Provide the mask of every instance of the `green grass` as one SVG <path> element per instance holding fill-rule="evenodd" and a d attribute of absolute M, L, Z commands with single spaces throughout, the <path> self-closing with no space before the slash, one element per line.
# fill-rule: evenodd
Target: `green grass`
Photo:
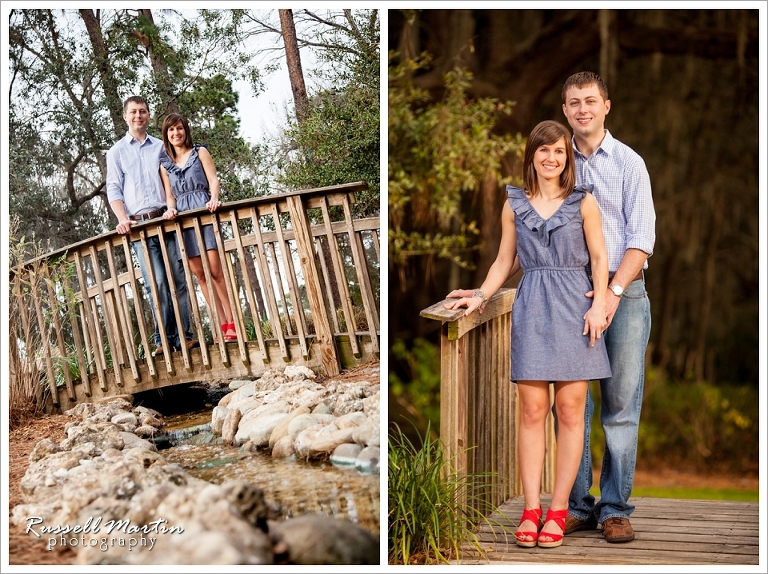
<path fill-rule="evenodd" d="M 725 489 L 703 488 L 665 487 L 633 487 L 632 494 L 633 498 L 645 497 L 660 498 L 683 499 L 712 500 L 738 501 L 749 502 L 759 502 L 759 490 L 755 489 Z M 599 497 L 600 493 L 599 487 L 594 486 L 589 492 L 595 497 Z"/>
<path fill-rule="evenodd" d="M 759 502 L 759 491 L 756 489 L 722 489 L 700 488 L 674 488 L 652 487 L 646 487 L 644 488 L 633 488 L 632 497 L 644 497 L 686 499 L 717 500 L 734 501 Z"/>
<path fill-rule="evenodd" d="M 414 445 L 395 424 L 389 433 L 388 488 L 389 512 L 388 516 L 389 564 L 428 564 L 449 563 L 449 559 L 460 557 L 462 548 L 468 545 L 483 556 L 483 548 L 472 528 L 480 522 L 497 523 L 486 518 L 476 505 L 478 501 L 473 492 L 481 493 L 486 474 L 457 474 L 452 467 L 453 460 L 444 458 L 439 439 L 430 440 L 429 425 L 426 432 Z M 498 509 L 490 508 L 488 515 Z"/>

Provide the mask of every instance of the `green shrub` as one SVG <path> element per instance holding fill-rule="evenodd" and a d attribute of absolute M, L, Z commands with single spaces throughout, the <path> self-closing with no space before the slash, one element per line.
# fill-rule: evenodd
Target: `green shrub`
<path fill-rule="evenodd" d="M 730 472 L 753 472 L 757 470 L 759 451 L 758 429 L 759 405 L 758 389 L 748 386 L 716 385 L 702 381 L 679 381 L 663 380 L 654 382 L 652 391 L 646 394 L 640 428 L 639 457 L 651 465 L 668 465 L 673 462 L 689 468 L 711 471 L 726 468 Z"/>
<path fill-rule="evenodd" d="M 440 351 L 439 347 L 422 338 L 416 338 L 409 349 L 404 341 L 398 339 L 391 345 L 391 359 L 398 366 L 398 370 L 391 369 L 389 373 L 389 389 L 391 394 L 401 402 L 409 405 L 427 419 L 433 428 L 439 428 L 440 420 Z M 402 373 L 402 379 L 398 372 Z"/>
<path fill-rule="evenodd" d="M 450 558 L 459 558 L 463 548 L 468 547 L 484 557 L 484 551 L 472 528 L 482 522 L 491 523 L 487 516 L 499 511 L 495 508 L 484 514 L 479 508 L 484 504 L 479 500 L 486 486 L 482 481 L 488 474 L 457 474 L 444 456 L 438 439 L 430 440 L 429 427 L 419 447 L 415 446 L 401 431 L 397 425 L 393 425 L 389 439 L 388 478 L 388 527 L 390 564 L 447 563 Z"/>

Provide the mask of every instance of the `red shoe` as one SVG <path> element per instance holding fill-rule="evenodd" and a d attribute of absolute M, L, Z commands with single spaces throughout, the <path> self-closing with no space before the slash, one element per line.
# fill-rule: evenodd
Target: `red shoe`
<path fill-rule="evenodd" d="M 538 536 L 538 546 L 544 548 L 552 548 L 560 546 L 563 542 L 564 534 L 557 534 L 549 532 L 540 532 Z M 568 512 L 568 508 L 561 510 L 556 510 L 548 509 L 544 524 L 550 521 L 554 521 L 565 533 L 565 523 Z M 542 541 L 542 537 L 547 537 L 550 541 Z"/>
<path fill-rule="evenodd" d="M 222 325 L 222 329 L 224 332 L 224 338 L 225 342 L 236 341 L 238 338 L 235 328 L 235 323 L 229 323 Z"/>
<path fill-rule="evenodd" d="M 537 544 L 537 538 L 542 525 L 541 519 L 542 515 L 542 509 L 526 509 L 524 510 L 518 526 L 527 520 L 536 523 L 537 527 L 537 532 L 531 532 L 517 531 L 515 535 L 517 544 L 519 546 L 527 548 L 535 547 Z M 533 540 L 528 540 L 529 536 Z"/>

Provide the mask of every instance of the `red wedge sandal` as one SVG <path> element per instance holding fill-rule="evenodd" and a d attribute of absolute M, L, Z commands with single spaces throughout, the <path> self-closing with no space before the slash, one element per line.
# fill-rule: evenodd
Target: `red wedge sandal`
<path fill-rule="evenodd" d="M 544 532 L 540 531 L 538 538 L 538 546 L 544 548 L 552 548 L 560 546 L 563 542 L 564 534 L 557 534 L 549 532 Z M 565 533 L 565 523 L 568 512 L 568 508 L 561 510 L 556 510 L 548 509 L 544 523 L 545 524 L 550 521 L 554 521 Z M 547 537 L 550 541 L 543 541 L 541 537 Z"/>
<path fill-rule="evenodd" d="M 237 341 L 238 337 L 236 332 L 234 323 L 229 323 L 221 326 L 224 332 L 224 338 L 225 342 Z"/>
<path fill-rule="evenodd" d="M 519 525 L 528 520 L 535 523 L 537 526 L 537 531 L 533 532 L 533 531 L 526 532 L 522 531 L 517 531 L 515 535 L 517 544 L 522 547 L 529 548 L 537 546 L 537 538 L 542 525 L 541 519 L 542 517 L 542 509 L 529 509 L 525 508 L 522 517 L 520 520 Z M 527 540 L 530 536 L 531 540 Z"/>

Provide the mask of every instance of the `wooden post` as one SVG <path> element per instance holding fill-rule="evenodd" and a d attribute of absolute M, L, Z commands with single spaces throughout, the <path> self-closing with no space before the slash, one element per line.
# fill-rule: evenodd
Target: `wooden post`
<path fill-rule="evenodd" d="M 300 196 L 292 196 L 287 198 L 290 215 L 296 241 L 311 310 L 314 320 L 316 339 L 316 343 L 326 375 L 334 376 L 340 373 L 340 366 L 325 302 L 323 296 L 322 285 L 314 256 L 313 243 L 308 217 Z"/>

